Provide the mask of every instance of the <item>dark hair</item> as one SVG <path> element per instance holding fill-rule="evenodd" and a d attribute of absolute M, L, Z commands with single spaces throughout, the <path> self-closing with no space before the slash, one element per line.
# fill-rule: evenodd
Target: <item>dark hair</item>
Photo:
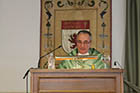
<path fill-rule="evenodd" d="M 77 38 L 79 34 L 83 33 L 84 34 L 88 34 L 90 36 L 90 40 L 92 40 L 92 33 L 91 35 L 90 31 L 84 30 L 80 30 L 77 34 Z"/>

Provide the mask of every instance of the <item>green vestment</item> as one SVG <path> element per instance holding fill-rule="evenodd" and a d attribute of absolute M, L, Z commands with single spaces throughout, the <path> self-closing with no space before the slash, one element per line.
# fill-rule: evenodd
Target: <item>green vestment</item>
<path fill-rule="evenodd" d="M 75 60 L 64 60 L 60 63 L 58 68 L 61 69 L 92 69 L 94 65 L 94 69 L 108 69 L 109 68 L 108 64 L 102 61 L 103 55 L 99 52 L 93 48 L 90 48 L 88 52 L 89 54 L 89 56 L 95 56 L 98 58 L 96 59 L 89 59 L 83 60 L 85 59 Z M 78 49 L 77 48 L 75 49 L 71 52 L 70 51 L 69 56 L 77 56 L 78 52 Z"/>

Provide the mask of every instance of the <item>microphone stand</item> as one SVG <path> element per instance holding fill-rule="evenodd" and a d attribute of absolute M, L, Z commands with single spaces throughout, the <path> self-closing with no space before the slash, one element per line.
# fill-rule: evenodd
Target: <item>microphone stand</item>
<path fill-rule="evenodd" d="M 39 69 L 40 67 L 40 60 L 44 57 L 48 55 L 58 49 L 62 47 L 62 45 L 59 46 L 53 50 L 47 53 L 39 58 L 38 67 Z"/>
<path fill-rule="evenodd" d="M 44 57 L 48 55 L 58 49 L 62 47 L 61 45 L 59 46 L 53 50 L 48 53 L 44 55 L 39 58 L 38 67 L 39 69 L 40 67 L 40 60 Z M 31 69 L 35 69 L 32 67 L 28 69 L 25 74 L 23 78 L 24 80 L 25 78 L 28 74 L 30 70 Z"/>
<path fill-rule="evenodd" d="M 28 74 L 30 71 L 30 69 L 36 69 L 32 67 L 28 69 L 25 74 L 23 78 L 24 80 L 26 77 L 26 93 L 28 93 Z M 44 57 L 48 55 L 58 49 L 62 47 L 62 45 L 59 46 L 53 50 L 44 55 L 39 58 L 38 67 L 39 69 L 40 67 L 40 60 Z"/>
<path fill-rule="evenodd" d="M 32 67 L 28 69 L 23 78 L 24 80 L 26 77 L 26 93 L 28 93 L 28 74 L 30 70 L 30 69 L 34 69 Z"/>

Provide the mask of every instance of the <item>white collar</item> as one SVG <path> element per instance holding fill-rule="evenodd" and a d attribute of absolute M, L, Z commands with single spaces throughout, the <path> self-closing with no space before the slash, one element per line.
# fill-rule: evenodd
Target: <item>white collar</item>
<path fill-rule="evenodd" d="M 84 54 L 78 53 L 78 55 L 89 55 L 88 51 L 87 53 Z"/>

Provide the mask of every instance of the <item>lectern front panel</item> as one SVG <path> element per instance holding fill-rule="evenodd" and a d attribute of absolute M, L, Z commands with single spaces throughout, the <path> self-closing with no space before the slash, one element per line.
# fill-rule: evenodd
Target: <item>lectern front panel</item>
<path fill-rule="evenodd" d="M 34 93 L 123 93 L 122 76 L 121 70 L 118 71 L 118 72 L 115 70 L 31 70 L 31 92 Z"/>

